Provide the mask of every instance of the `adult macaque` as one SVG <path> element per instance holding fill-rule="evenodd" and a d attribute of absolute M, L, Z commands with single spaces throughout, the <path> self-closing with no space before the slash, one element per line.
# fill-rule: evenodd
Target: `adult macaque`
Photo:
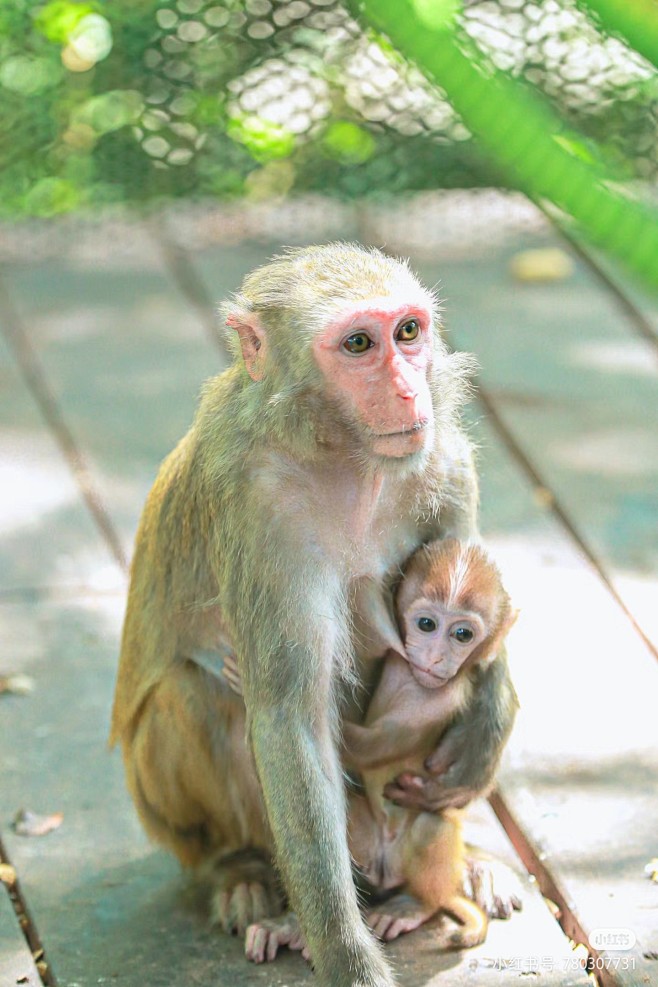
<path fill-rule="evenodd" d="M 372 889 L 401 891 L 367 914 L 367 921 L 377 936 L 388 941 L 417 928 L 440 911 L 448 912 L 462 925 L 446 942 L 453 948 L 467 948 L 485 941 L 488 919 L 482 910 L 463 895 L 465 853 L 461 835 L 461 813 L 454 808 L 436 814 L 397 806 L 384 797 L 385 786 L 403 772 L 422 773 L 425 758 L 435 749 L 439 737 L 457 714 L 466 710 L 472 702 L 484 670 L 498 658 L 506 634 L 516 617 L 495 566 L 481 548 L 451 538 L 418 548 L 407 566 L 396 596 L 396 609 L 404 646 L 404 656 L 390 649 L 363 724 L 344 724 L 343 759 L 347 767 L 360 773 L 365 793 L 350 792 L 348 806 L 348 843 L 354 860 Z M 252 925 L 247 931 L 246 956 L 257 962 L 273 959 L 280 945 L 301 949 L 306 944 L 290 913 Z M 228 677 L 239 688 L 238 674 L 229 658 Z"/>
<path fill-rule="evenodd" d="M 469 360 L 448 355 L 439 335 L 435 300 L 404 264 L 356 246 L 337 244 L 292 251 L 249 275 L 225 314 L 237 341 L 235 365 L 207 384 L 193 427 L 163 465 L 145 507 L 137 537 L 113 717 L 113 739 L 121 741 L 129 786 L 146 830 L 188 865 L 204 864 L 214 883 L 214 909 L 225 928 L 238 929 L 280 910 L 280 899 L 271 861 L 273 856 L 311 951 L 320 984 L 337 987 L 390 987 L 392 975 L 359 913 L 347 846 L 345 800 L 337 743 L 342 699 L 356 681 L 369 682 L 350 640 L 356 585 L 364 580 L 381 593 L 385 574 L 404 562 L 419 545 L 444 534 L 467 540 L 475 534 L 477 491 L 470 447 L 458 424 Z M 485 676 L 480 686 L 481 704 L 468 709 L 468 743 L 451 749 L 451 785 L 476 790 L 498 759 L 501 737 L 492 735 L 489 709 L 509 687 L 505 676 Z M 245 705 L 215 673 L 213 654 L 229 644 L 238 655 Z M 435 780 L 427 785 L 427 808 L 444 788 Z M 423 798 L 423 793 L 400 784 L 399 798 Z M 247 712 L 248 749 L 244 737 L 244 705 Z M 359 717 L 356 704 L 343 715 Z"/>

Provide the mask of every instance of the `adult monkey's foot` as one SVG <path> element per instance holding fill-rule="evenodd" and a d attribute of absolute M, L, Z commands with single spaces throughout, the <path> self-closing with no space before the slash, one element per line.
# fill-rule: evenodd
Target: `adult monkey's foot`
<path fill-rule="evenodd" d="M 282 909 L 283 900 L 271 862 L 263 853 L 252 849 L 246 849 L 232 854 L 217 857 L 205 866 L 205 875 L 211 883 L 211 921 L 229 933 L 243 934 L 252 923 L 278 916 Z"/>
<path fill-rule="evenodd" d="M 275 959 L 280 948 L 285 945 L 290 949 L 302 952 L 305 959 L 310 960 L 310 954 L 308 950 L 296 916 L 291 912 L 286 912 L 277 918 L 258 921 L 248 927 L 245 939 L 245 956 L 254 963 L 270 962 Z"/>

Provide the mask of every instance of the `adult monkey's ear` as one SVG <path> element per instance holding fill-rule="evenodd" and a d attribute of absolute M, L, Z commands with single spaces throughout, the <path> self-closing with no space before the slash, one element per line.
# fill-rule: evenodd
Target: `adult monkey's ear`
<path fill-rule="evenodd" d="M 229 312 L 226 318 L 226 323 L 230 328 L 235 329 L 238 335 L 242 354 L 247 371 L 253 381 L 261 381 L 264 375 L 266 352 L 266 335 L 256 316 L 252 314 L 247 316 L 233 312 Z"/>

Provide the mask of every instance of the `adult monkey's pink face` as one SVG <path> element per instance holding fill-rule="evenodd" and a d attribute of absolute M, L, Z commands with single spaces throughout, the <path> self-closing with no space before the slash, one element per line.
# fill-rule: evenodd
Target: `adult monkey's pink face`
<path fill-rule="evenodd" d="M 328 393 L 351 419 L 360 424 L 370 451 L 377 456 L 400 458 L 419 452 L 431 444 L 433 432 L 433 409 L 429 381 L 429 373 L 433 356 L 431 314 L 421 293 L 416 300 L 394 295 L 375 297 L 355 303 L 339 312 L 315 339 L 313 345 L 315 359 L 325 378 Z"/>

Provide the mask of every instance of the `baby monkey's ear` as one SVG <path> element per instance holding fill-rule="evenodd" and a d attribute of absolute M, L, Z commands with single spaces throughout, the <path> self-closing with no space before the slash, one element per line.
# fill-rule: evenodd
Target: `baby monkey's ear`
<path fill-rule="evenodd" d="M 502 632 L 503 635 L 507 634 L 515 624 L 518 618 L 520 613 L 520 609 L 512 607 L 503 625 Z"/>
<path fill-rule="evenodd" d="M 485 664 L 489 664 L 498 654 L 510 629 L 514 626 L 518 618 L 520 610 L 508 605 L 507 613 L 502 617 L 500 625 L 497 631 L 480 647 L 484 650 L 478 655 L 478 660 Z"/>

